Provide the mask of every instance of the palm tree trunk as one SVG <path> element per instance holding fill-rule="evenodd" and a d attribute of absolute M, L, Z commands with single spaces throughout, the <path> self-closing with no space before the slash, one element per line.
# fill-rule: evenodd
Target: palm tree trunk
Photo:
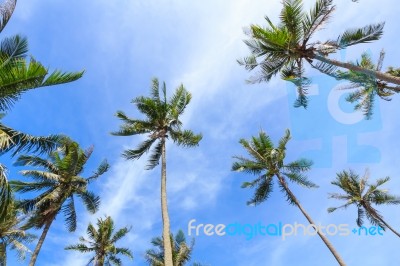
<path fill-rule="evenodd" d="M 97 260 L 96 258 L 95 265 L 96 266 L 103 266 L 104 264 L 105 254 L 101 254 Z"/>
<path fill-rule="evenodd" d="M 300 203 L 291 191 L 283 177 L 278 174 L 278 178 L 280 183 L 291 198 L 306 218 L 310 224 L 315 224 L 311 217 L 308 214 L 303 208 Z M 317 233 L 328 248 L 331 252 L 337 261 L 341 266 L 346 266 L 345 262 L 343 260 L 339 254 L 335 249 L 331 243 L 329 241 L 327 237 L 322 234 L 317 229 Z"/>
<path fill-rule="evenodd" d="M 325 63 L 339 67 L 344 68 L 376 77 L 376 78 L 386 82 L 395 84 L 400 85 L 400 78 L 382 72 L 364 68 L 353 64 L 349 63 L 342 62 L 322 56 L 313 53 L 312 58 L 313 58 Z"/>
<path fill-rule="evenodd" d="M 167 201 L 166 182 L 166 152 L 165 139 L 162 139 L 162 156 L 161 179 L 161 207 L 162 211 L 163 229 L 163 234 L 164 256 L 164 266 L 173 266 L 172 251 L 172 247 L 170 239 L 170 222 L 169 218 Z"/>
<path fill-rule="evenodd" d="M 43 244 L 49 229 L 51 225 L 54 220 L 54 218 L 50 220 L 50 221 L 46 223 L 42 233 L 40 237 L 33 253 L 32 254 L 29 266 L 34 266 L 36 262 L 38 255 Z"/>
<path fill-rule="evenodd" d="M 382 219 L 379 220 L 382 222 L 388 229 L 389 227 L 389 231 L 390 230 L 399 237 L 400 237 L 400 233 L 395 230 L 388 224 Z"/>
<path fill-rule="evenodd" d="M 7 247 L 6 242 L 5 244 L 4 242 L 0 244 L 0 266 L 6 266 L 7 258 Z"/>

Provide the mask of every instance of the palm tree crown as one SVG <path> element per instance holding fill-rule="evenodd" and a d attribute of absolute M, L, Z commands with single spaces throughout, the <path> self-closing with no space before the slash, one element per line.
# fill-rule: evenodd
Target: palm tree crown
<path fill-rule="evenodd" d="M 332 212 L 338 209 L 345 208 L 351 205 L 356 205 L 358 210 L 356 222 L 359 227 L 363 225 L 365 216 L 374 225 L 382 227 L 383 229 L 388 228 L 400 237 L 399 233 L 395 231 L 384 221 L 383 216 L 371 205 L 381 205 L 386 204 L 390 205 L 392 204 L 396 205 L 400 204 L 400 198 L 396 196 L 389 194 L 388 190 L 379 188 L 389 181 L 391 177 L 387 177 L 376 180 L 376 182 L 372 184 L 368 183 L 369 176 L 368 172 L 362 177 L 350 170 L 351 171 L 344 171 L 337 174 L 336 180 L 331 183 L 343 190 L 346 194 L 334 193 L 330 194 L 330 198 L 345 200 L 345 204 L 338 207 L 332 207 L 328 209 L 328 212 Z"/>
<path fill-rule="evenodd" d="M 97 221 L 97 229 L 90 223 L 87 229 L 87 234 L 89 239 L 82 237 L 79 239 L 81 243 L 74 245 L 70 245 L 64 249 L 71 250 L 75 250 L 83 253 L 87 253 L 87 252 L 96 254 L 90 259 L 87 265 L 90 265 L 92 262 L 94 266 L 112 265 L 122 265 L 121 259 L 117 255 L 123 255 L 128 257 L 132 260 L 133 256 L 131 252 L 128 248 L 115 247 L 117 241 L 124 237 L 130 230 L 126 227 L 120 229 L 114 233 L 115 229 L 113 219 L 109 216 L 104 219 L 100 218 Z"/>
<path fill-rule="evenodd" d="M 80 176 L 84 169 L 86 163 L 90 157 L 93 151 L 93 147 L 86 150 L 82 150 L 77 143 L 68 139 L 64 139 L 64 143 L 61 148 L 53 152 L 49 155 L 49 159 L 44 159 L 40 157 L 27 155 L 20 156 L 17 160 L 16 165 L 30 166 L 43 168 L 45 170 L 27 170 L 21 171 L 22 175 L 31 177 L 35 182 L 11 181 L 10 183 L 12 188 L 17 192 L 31 192 L 44 191 L 32 199 L 25 199 L 21 201 L 19 205 L 27 212 L 33 211 L 28 220 L 26 227 L 44 228 L 31 260 L 30 266 L 34 265 L 42 244 L 52 223 L 60 211 L 64 212 L 65 222 L 69 231 L 75 231 L 77 224 L 77 215 L 75 209 L 75 197 L 78 196 L 83 202 L 85 206 L 90 213 L 95 213 L 98 209 L 100 202 L 100 198 L 93 193 L 87 190 L 89 184 L 107 171 L 109 167 L 108 163 L 104 160 L 90 177 L 86 178 Z"/>
<path fill-rule="evenodd" d="M 237 171 L 241 171 L 258 176 L 251 182 L 244 182 L 242 188 L 255 188 L 255 193 L 252 199 L 247 203 L 250 205 L 257 205 L 267 200 L 273 189 L 273 178 L 276 176 L 279 180 L 278 184 L 286 195 L 288 202 L 294 204 L 293 195 L 286 190 L 286 177 L 291 181 L 309 188 L 318 187 L 308 179 L 303 173 L 311 168 L 312 162 L 306 159 L 302 159 L 289 163 L 284 162 L 286 154 L 286 146 L 290 138 L 290 131 L 287 129 L 285 135 L 281 138 L 277 147 L 274 146 L 269 136 L 264 131 L 260 131 L 258 137 L 253 137 L 250 141 L 243 139 L 239 140 L 241 144 L 252 158 L 247 158 L 240 156 L 233 156 L 238 160 L 233 163 L 232 170 Z"/>
<path fill-rule="evenodd" d="M 335 8 L 332 3 L 332 0 L 317 0 L 315 5 L 309 13 L 304 12 L 302 0 L 283 0 L 283 8 L 280 14 L 280 23 L 275 26 L 268 17 L 265 17 L 268 25 L 264 27 L 257 25 L 251 25 L 250 30 L 248 34 L 250 38 L 244 42 L 250 49 L 251 55 L 242 60 L 238 60 L 239 64 L 244 65 L 246 69 L 250 71 L 257 68 L 259 71 L 257 75 L 249 79 L 250 83 L 264 82 L 269 80 L 274 76 L 280 72 L 282 79 L 292 82 L 297 86 L 299 96 L 295 104 L 296 107 L 302 106 L 307 107 L 307 86 L 312 82 L 308 78 L 304 76 L 304 63 L 307 62 L 317 69 L 324 69 L 331 66 L 341 67 L 354 70 L 386 81 L 400 85 L 400 79 L 389 74 L 373 70 L 348 63 L 344 63 L 328 58 L 329 55 L 338 51 L 357 44 L 371 42 L 379 39 L 383 32 L 384 23 L 373 24 L 360 28 L 347 30 L 334 40 L 328 40 L 324 42 L 312 42 L 312 37 L 330 18 Z"/>
<path fill-rule="evenodd" d="M 170 239 L 172 245 L 173 255 L 173 266 L 184 266 L 190 261 L 195 241 L 194 242 L 194 238 L 189 245 L 186 241 L 185 233 L 181 230 L 179 230 L 175 237 L 172 233 Z M 146 258 L 148 262 L 151 266 L 164 266 L 164 250 L 163 241 L 161 237 L 157 237 L 152 239 L 151 243 L 155 248 L 146 251 Z M 202 264 L 196 263 L 192 264 L 200 266 Z"/>
<path fill-rule="evenodd" d="M 128 160 L 140 158 L 144 153 L 148 152 L 153 144 L 155 144 L 150 157 L 149 162 L 148 169 L 151 169 L 158 165 L 162 154 L 162 146 L 166 139 L 170 137 L 176 144 L 187 147 L 197 146 L 202 137 L 201 134 L 195 134 L 189 130 L 184 130 L 181 128 L 182 124 L 180 118 L 189 102 L 190 103 L 192 96 L 181 84 L 177 89 L 168 102 L 166 95 L 166 86 L 163 82 L 160 92 L 160 86 L 157 79 L 153 79 L 151 90 L 151 97 L 140 96 L 131 101 L 146 118 L 142 120 L 129 118 L 123 111 L 117 111 L 116 116 L 124 122 L 119 131 L 111 133 L 116 136 L 129 136 L 143 134 L 148 134 L 148 139 L 140 144 L 137 149 L 129 149 L 123 152 L 123 156 Z"/>

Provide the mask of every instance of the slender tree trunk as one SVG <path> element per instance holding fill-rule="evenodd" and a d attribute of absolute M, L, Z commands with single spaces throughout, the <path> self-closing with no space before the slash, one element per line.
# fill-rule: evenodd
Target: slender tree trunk
<path fill-rule="evenodd" d="M 400 233 L 395 230 L 388 224 L 382 219 L 380 219 L 383 224 L 388 228 L 390 229 L 388 230 L 390 230 L 399 237 L 400 237 Z"/>
<path fill-rule="evenodd" d="M 32 254 L 29 266 L 34 266 L 36 262 L 38 255 L 43 244 L 49 229 L 51 225 L 54 220 L 54 218 L 50 220 L 50 221 L 46 223 L 42 233 L 40 237 L 33 253 Z"/>
<path fill-rule="evenodd" d="M 300 203 L 291 191 L 283 177 L 278 174 L 278 178 L 280 183 L 293 200 L 302 213 L 306 218 L 310 224 L 315 224 L 311 217 L 308 214 L 303 208 L 300 204 Z M 331 243 L 329 242 L 328 238 L 319 232 L 320 231 L 316 229 L 317 233 L 328 248 L 341 266 L 346 266 L 345 262 L 343 260 L 339 254 L 335 249 Z"/>
<path fill-rule="evenodd" d="M 105 255 L 103 254 L 102 253 L 98 259 L 96 259 L 95 264 L 95 266 L 104 266 L 104 261 L 105 257 L 104 259 Z"/>
<path fill-rule="evenodd" d="M 172 251 L 172 247 L 170 239 L 170 223 L 168 211 L 167 199 L 166 184 L 167 186 L 166 179 L 166 152 L 165 139 L 162 139 L 162 155 L 161 178 L 161 207 L 162 211 L 163 229 L 163 234 L 164 256 L 164 266 L 173 266 Z"/>
<path fill-rule="evenodd" d="M 368 69 L 349 63 L 342 62 L 322 56 L 321 55 L 313 54 L 313 58 L 323 62 L 326 63 L 339 67 L 344 68 L 369 75 L 376 77 L 376 78 L 386 82 L 395 84 L 400 85 L 400 78 L 395 76 L 378 71 L 373 71 L 375 70 Z"/>
<path fill-rule="evenodd" d="M 4 242 L 0 244 L 0 266 L 6 266 L 7 258 L 7 246 Z"/>

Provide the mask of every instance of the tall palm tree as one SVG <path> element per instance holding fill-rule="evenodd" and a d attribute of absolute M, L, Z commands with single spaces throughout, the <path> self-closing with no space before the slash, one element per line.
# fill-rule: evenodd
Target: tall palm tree
<path fill-rule="evenodd" d="M 193 238 L 190 244 L 186 243 L 186 238 L 183 231 L 179 230 L 175 237 L 171 232 L 170 239 L 172 247 L 173 257 L 173 266 L 184 266 L 189 262 L 191 258 L 191 253 L 193 252 L 194 242 L 195 242 Z M 152 239 L 151 243 L 155 248 L 146 251 L 146 258 L 148 262 L 151 266 L 164 266 L 164 246 L 162 238 L 158 237 Z M 193 266 L 202 266 L 198 263 L 194 263 Z"/>
<path fill-rule="evenodd" d="M 372 117 L 374 104 L 376 96 L 377 96 L 384 100 L 389 101 L 391 100 L 390 96 L 400 92 L 400 86 L 391 86 L 386 82 L 375 78 L 375 77 L 359 72 L 351 70 L 347 71 L 342 71 L 338 70 L 334 67 L 328 67 L 319 69 L 324 73 L 333 77 L 338 80 L 348 80 L 350 83 L 343 86 L 339 89 L 356 89 L 345 98 L 349 103 L 356 103 L 354 110 L 361 110 L 364 114 L 366 119 L 371 119 Z M 371 56 L 367 53 L 363 53 L 361 57 L 361 61 L 354 64 L 372 70 L 381 71 L 385 54 L 386 53 L 382 50 L 379 57 L 378 62 L 376 65 L 372 62 Z M 389 68 L 386 72 L 393 76 L 400 77 L 400 74 L 398 69 Z"/>
<path fill-rule="evenodd" d="M 23 222 L 23 218 L 21 215 L 20 210 L 17 209 L 15 201 L 12 199 L 7 209 L 7 213 L 4 220 L 0 224 L 0 265 L 5 266 L 7 261 L 7 249 L 10 248 L 17 251 L 18 256 L 21 260 L 25 259 L 26 252 L 31 252 L 24 244 L 32 242 L 35 238 L 35 236 L 26 232 L 26 231 L 21 228 L 21 222 Z"/>
<path fill-rule="evenodd" d="M 268 26 L 251 25 L 248 34 L 250 38 L 244 42 L 250 48 L 251 55 L 242 60 L 238 60 L 239 64 L 244 65 L 247 70 L 251 71 L 257 68 L 259 71 L 256 76 L 250 78 L 249 82 L 254 83 L 267 81 L 280 72 L 282 79 L 292 82 L 297 86 L 299 97 L 295 103 L 296 107 L 307 107 L 307 87 L 311 81 L 304 74 L 304 66 L 305 62 L 318 69 L 334 66 L 351 70 L 365 74 L 389 83 L 400 85 L 400 77 L 393 76 L 388 73 L 383 73 L 374 69 L 365 68 L 361 66 L 335 60 L 327 57 L 331 54 L 354 45 L 371 42 L 379 39 L 383 32 L 384 23 L 373 24 L 360 28 L 347 30 L 337 38 L 323 42 L 312 41 L 313 35 L 324 26 L 331 16 L 335 8 L 332 0 L 317 0 L 315 5 L 308 14 L 303 9 L 302 0 L 283 0 L 283 8 L 280 14 L 280 23 L 275 26 L 269 18 L 265 16 Z"/>
<path fill-rule="evenodd" d="M 273 189 L 273 180 L 275 176 L 279 186 L 290 204 L 297 206 L 310 224 L 316 224 L 302 206 L 299 201 L 290 189 L 288 183 L 290 181 L 307 188 L 313 188 L 317 186 L 309 180 L 303 173 L 311 168 L 312 162 L 305 159 L 301 159 L 288 163 L 284 162 L 286 155 L 286 146 L 290 138 L 290 133 L 287 129 L 285 134 L 280 140 L 277 147 L 274 146 L 270 138 L 265 132 L 260 131 L 258 137 L 252 137 L 250 141 L 244 139 L 240 139 L 240 143 L 249 154 L 250 158 L 246 158 L 241 156 L 234 156 L 238 160 L 233 163 L 232 170 L 237 171 L 243 171 L 257 176 L 257 178 L 251 182 L 244 182 L 241 188 L 255 188 L 255 193 L 252 199 L 247 203 L 250 205 L 257 205 L 267 200 Z M 334 256 L 340 265 L 345 265 L 343 260 L 334 248 L 325 235 L 316 230 L 319 236 Z"/>
<path fill-rule="evenodd" d="M 362 227 L 365 215 L 369 221 L 374 225 L 382 227 L 383 229 L 388 228 L 400 238 L 400 233 L 394 230 L 383 218 L 383 216 L 371 205 L 396 204 L 394 205 L 400 204 L 400 197 L 395 196 L 388 193 L 388 190 L 379 188 L 389 181 L 391 177 L 387 177 L 379 179 L 373 184 L 368 183 L 369 175 L 368 170 L 363 178 L 362 177 L 350 170 L 351 171 L 345 171 L 338 173 L 335 181 L 330 183 L 337 186 L 345 192 L 345 194 L 333 193 L 330 194 L 330 198 L 345 200 L 346 202 L 343 206 L 329 208 L 327 212 L 332 212 L 338 209 L 346 208 L 351 205 L 356 205 L 358 210 L 356 222 L 358 226 Z"/>
<path fill-rule="evenodd" d="M 84 72 L 64 72 L 56 70 L 49 74 L 49 70 L 39 62 L 32 58 L 28 60 L 26 59 L 28 50 L 28 43 L 26 38 L 19 35 L 15 35 L 3 39 L 0 44 L 0 113 L 9 110 L 15 102 L 20 98 L 22 93 L 32 89 L 71 82 L 81 78 Z M 52 145 L 55 136 L 50 136 L 49 138 L 35 137 L 15 131 L 6 127 L 0 122 L 0 153 L 16 147 L 15 153 L 26 147 L 35 147 L 39 149 L 46 150 Z M 4 219 L 5 213 L 10 200 L 10 194 L 9 187 L 5 172 L 3 171 L 4 167 L 0 164 L 0 220 Z M 15 0 L 5 0 L 0 6 L 0 33 L 2 32 L 13 14 L 17 1 Z"/>
<path fill-rule="evenodd" d="M 23 193 L 28 192 L 44 191 L 32 199 L 25 199 L 20 202 L 20 206 L 27 212 L 32 211 L 33 213 L 27 223 L 27 227 L 44 228 L 31 258 L 30 266 L 35 264 L 37 257 L 52 223 L 61 210 L 64 213 L 66 226 L 70 232 L 75 231 L 76 228 L 77 216 L 75 209 L 75 197 L 78 196 L 83 202 L 85 206 L 90 213 L 95 213 L 99 208 L 100 198 L 87 190 L 88 185 L 94 180 L 107 171 L 109 167 L 107 161 L 103 161 L 95 172 L 90 177 L 86 178 L 80 176 L 84 169 L 86 163 L 90 157 L 93 151 L 93 147 L 86 150 L 82 150 L 77 143 L 70 140 L 65 139 L 64 144 L 61 148 L 51 153 L 47 160 L 37 156 L 24 155 L 19 157 L 16 162 L 16 165 L 31 166 L 42 168 L 44 170 L 27 170 L 21 171 L 21 175 L 31 177 L 34 182 L 12 181 L 10 183 L 14 191 Z"/>
<path fill-rule="evenodd" d="M 113 265 L 122 265 L 121 259 L 116 256 L 123 255 L 133 259 L 133 256 L 131 252 L 128 248 L 124 248 L 116 247 L 115 243 L 126 235 L 130 230 L 126 227 L 120 229 L 114 233 L 115 229 L 113 219 L 108 215 L 104 220 L 100 217 L 97 221 L 97 230 L 90 222 L 87 228 L 87 234 L 89 237 L 89 239 L 82 237 L 79 239 L 81 243 L 75 245 L 71 245 L 65 248 L 67 250 L 75 250 L 84 253 L 90 252 L 95 254 L 90 260 L 87 265 L 91 265 L 92 261 L 94 266 Z"/>
<path fill-rule="evenodd" d="M 111 133 L 116 136 L 129 136 L 141 134 L 147 134 L 148 139 L 141 143 L 137 149 L 129 149 L 123 152 L 123 157 L 129 160 L 137 159 L 150 150 L 151 146 L 155 145 L 152 151 L 147 169 L 152 169 L 159 164 L 161 157 L 161 203 L 163 227 L 163 238 L 165 250 L 165 266 L 173 266 L 172 253 L 172 248 L 169 240 L 170 232 L 170 223 L 167 202 L 166 175 L 166 139 L 171 138 L 173 142 L 180 146 L 189 147 L 197 146 L 202 137 L 201 134 L 195 134 L 189 130 L 183 130 L 180 118 L 191 99 L 191 95 L 182 85 L 178 87 L 172 96 L 168 101 L 166 95 L 166 86 L 164 82 L 160 90 L 158 79 L 153 79 L 150 97 L 141 96 L 134 99 L 132 101 L 140 112 L 144 114 L 146 118 L 142 120 L 129 118 L 124 112 L 118 111 L 116 116 L 124 122 L 119 131 Z"/>

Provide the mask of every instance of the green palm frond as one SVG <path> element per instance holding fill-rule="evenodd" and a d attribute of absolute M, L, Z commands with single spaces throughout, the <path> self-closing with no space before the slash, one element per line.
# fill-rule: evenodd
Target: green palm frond
<path fill-rule="evenodd" d="M 4 66 L 13 61 L 11 60 L 23 58 L 25 57 L 27 52 L 28 52 L 28 42 L 26 37 L 23 37 L 19 35 L 14 35 L 16 36 L 5 38 L 1 41 L 0 48 L 0 54 L 2 65 L 0 65 L 0 70 Z"/>
<path fill-rule="evenodd" d="M 157 140 L 154 138 L 146 140 L 145 141 L 141 143 L 137 149 L 129 149 L 125 151 L 124 150 L 123 156 L 125 159 L 130 160 L 135 159 L 139 159 L 143 154 L 148 152 L 151 147 L 151 145 Z"/>
<path fill-rule="evenodd" d="M 310 39 L 314 33 L 324 25 L 330 18 L 335 8 L 332 5 L 333 0 L 317 0 L 315 6 L 310 11 L 308 15 L 307 13 L 302 21 L 303 39 L 303 44 L 307 44 Z"/>
<path fill-rule="evenodd" d="M 288 31 L 290 35 L 291 39 L 288 41 L 292 44 L 296 44 L 300 42 L 303 38 L 302 33 L 302 22 L 304 19 L 304 14 L 302 10 L 303 9 L 302 0 L 283 0 L 283 8 L 280 15 L 280 19 L 282 23 Z"/>
<path fill-rule="evenodd" d="M 41 153 L 47 153 L 52 151 L 59 146 L 61 139 L 65 136 L 59 135 L 51 135 L 47 137 L 37 137 L 27 134 L 21 132 L 8 127 L 1 123 L 0 124 L 0 153 L 4 153 L 9 151 L 13 151 L 12 154 L 14 156 L 22 151 L 26 152 Z"/>
<path fill-rule="evenodd" d="M 24 58 L 18 58 L 10 60 L 10 56 L 0 56 L 0 66 L 2 66 L 0 70 L 0 110 L 8 110 L 20 97 L 22 93 L 32 89 L 66 83 L 74 81 L 82 77 L 84 72 L 85 71 L 77 72 L 62 72 L 58 70 L 53 71 L 52 73 L 48 75 L 48 70 L 39 62 L 32 58 L 28 61 Z"/>
<path fill-rule="evenodd" d="M 146 167 L 147 170 L 150 170 L 156 167 L 159 163 L 160 159 L 162 155 L 162 150 L 164 143 L 163 139 L 162 141 L 161 139 L 155 146 L 152 150 L 151 154 L 149 158 L 148 163 Z"/>
<path fill-rule="evenodd" d="M 89 191 L 85 191 L 77 194 L 82 200 L 85 206 L 90 213 L 96 213 L 100 205 L 100 197 Z"/>
<path fill-rule="evenodd" d="M 179 146 L 187 147 L 191 147 L 198 146 L 202 138 L 202 134 L 196 134 L 192 131 L 191 130 L 187 130 L 179 131 L 171 130 L 170 133 L 172 140 Z"/>
<path fill-rule="evenodd" d="M 364 43 L 368 43 L 377 40 L 379 40 L 383 33 L 383 30 L 385 23 L 376 23 L 378 24 L 373 24 L 363 27 L 364 28 L 352 29 L 348 30 L 338 37 L 337 41 L 336 41 L 338 48 L 342 49 L 353 45 Z"/>
<path fill-rule="evenodd" d="M 64 214 L 65 218 L 65 223 L 67 227 L 69 232 L 73 232 L 76 230 L 77 224 L 77 215 L 76 213 L 74 199 L 72 195 L 71 198 L 70 196 L 64 205 L 63 204 L 62 210 Z"/>
<path fill-rule="evenodd" d="M 248 202 L 247 200 L 247 205 L 251 205 L 254 206 L 259 204 L 267 200 L 272 192 L 273 190 L 273 185 L 272 178 L 268 177 L 269 178 L 264 178 L 260 180 L 253 196 Z"/>

